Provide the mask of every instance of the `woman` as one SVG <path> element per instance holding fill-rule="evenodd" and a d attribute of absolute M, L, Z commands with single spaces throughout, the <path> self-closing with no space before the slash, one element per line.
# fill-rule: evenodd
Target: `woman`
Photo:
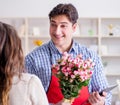
<path fill-rule="evenodd" d="M 7 24 L 0 22 L 0 94 L 0 105 L 48 105 L 48 101 L 44 90 L 41 82 L 37 76 L 26 73 L 24 73 L 24 60 L 23 53 L 21 45 L 21 41 L 17 34 L 16 30 L 11 26 Z"/>

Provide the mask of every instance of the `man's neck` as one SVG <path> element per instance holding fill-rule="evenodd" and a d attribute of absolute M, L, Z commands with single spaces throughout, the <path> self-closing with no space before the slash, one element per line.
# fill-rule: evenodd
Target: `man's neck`
<path fill-rule="evenodd" d="M 59 51 L 60 53 L 67 52 L 71 49 L 72 43 L 69 44 L 57 46 L 56 47 Z"/>

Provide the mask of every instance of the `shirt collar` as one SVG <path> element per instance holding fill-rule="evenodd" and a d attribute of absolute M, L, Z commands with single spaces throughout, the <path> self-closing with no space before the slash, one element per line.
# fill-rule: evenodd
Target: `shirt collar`
<path fill-rule="evenodd" d="M 55 46 L 52 40 L 49 42 L 49 47 L 52 53 L 60 53 L 56 47 Z"/>
<path fill-rule="evenodd" d="M 75 40 L 73 38 L 72 42 L 73 42 L 71 47 L 69 51 L 69 53 L 74 52 L 76 52 L 77 46 L 77 44 Z M 49 46 L 52 52 L 56 52 L 57 54 L 59 52 L 60 53 L 56 47 L 55 46 L 52 40 L 49 42 Z"/>

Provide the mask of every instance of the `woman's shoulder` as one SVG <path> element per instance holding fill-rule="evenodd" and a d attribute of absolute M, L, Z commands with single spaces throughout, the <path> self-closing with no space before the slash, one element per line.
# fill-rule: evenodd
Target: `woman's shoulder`
<path fill-rule="evenodd" d="M 34 105 L 49 105 L 47 104 L 41 104 L 44 100 L 46 101 L 47 99 L 45 100 L 45 99 L 43 100 L 39 100 L 41 99 L 37 97 L 43 97 L 43 93 L 45 94 L 44 90 L 42 86 L 42 84 L 40 80 L 36 75 L 27 73 L 22 73 L 21 77 L 20 78 L 16 75 L 17 76 L 14 76 L 13 80 L 13 84 L 11 89 L 10 92 L 9 97 L 10 95 L 10 101 L 11 105 L 18 105 L 17 102 L 19 102 L 19 105 L 24 105 L 22 104 L 27 105 L 25 104 L 26 102 L 30 104 L 28 105 L 32 105 L 32 103 L 37 103 Z M 42 93 L 40 92 L 43 91 Z M 37 90 L 37 94 L 36 92 Z"/>
<path fill-rule="evenodd" d="M 17 75 L 13 77 L 13 85 L 16 84 L 22 84 L 20 83 L 24 84 L 27 84 L 33 81 L 40 82 L 41 82 L 39 78 L 34 74 L 26 73 L 22 73 L 20 79 L 18 75 L 17 77 Z"/>
<path fill-rule="evenodd" d="M 34 74 L 26 73 L 22 73 L 21 79 L 27 81 L 33 80 L 40 81 L 40 79 Z"/>

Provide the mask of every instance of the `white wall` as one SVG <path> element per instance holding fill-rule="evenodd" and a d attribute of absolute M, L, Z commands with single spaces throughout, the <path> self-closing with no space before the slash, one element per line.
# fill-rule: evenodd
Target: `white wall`
<path fill-rule="evenodd" d="M 81 17 L 120 17 L 120 0 L 0 0 L 0 17 L 27 17 L 25 16 L 32 17 L 37 16 L 37 17 L 41 16 L 43 17 L 47 17 L 49 12 L 53 7 L 59 3 L 65 2 L 69 2 L 74 4 L 78 10 L 80 18 Z"/>

